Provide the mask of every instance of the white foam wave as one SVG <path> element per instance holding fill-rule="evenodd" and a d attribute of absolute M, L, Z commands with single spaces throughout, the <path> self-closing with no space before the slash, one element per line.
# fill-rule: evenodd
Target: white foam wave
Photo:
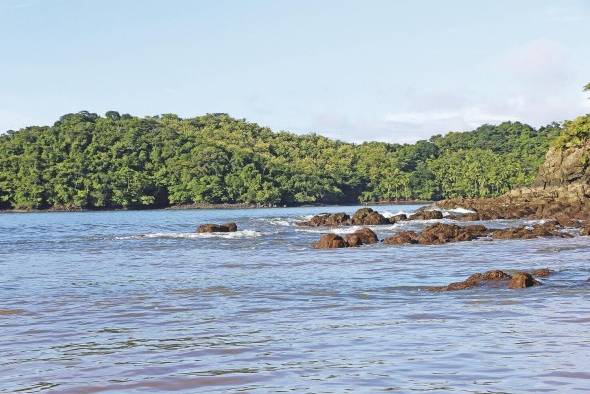
<path fill-rule="evenodd" d="M 346 226 L 348 227 L 328 228 L 298 228 L 294 230 L 297 232 L 322 233 L 349 234 L 353 233 L 358 230 L 364 227 L 372 227 L 370 226 Z"/>
<path fill-rule="evenodd" d="M 194 233 L 172 232 L 163 232 L 149 233 L 131 236 L 116 237 L 117 240 L 140 239 L 195 239 L 218 238 L 230 239 L 239 238 L 250 238 L 265 235 L 265 233 L 259 232 L 252 230 L 239 230 L 241 231 L 222 233 L 224 232 L 210 233 Z"/>
<path fill-rule="evenodd" d="M 397 213 L 393 213 L 389 211 L 381 211 L 383 212 L 379 212 L 386 218 L 390 218 L 395 216 L 405 214 L 403 215 L 410 216 L 411 214 L 411 213 L 404 211 L 398 211 Z"/>
<path fill-rule="evenodd" d="M 460 207 L 457 207 L 457 208 L 446 210 L 446 212 L 460 214 L 466 214 L 475 213 L 475 211 L 473 210 L 468 209 Z M 443 212 L 445 212 L 444 210 Z"/>
<path fill-rule="evenodd" d="M 259 220 L 272 225 L 283 226 L 293 226 L 295 221 L 297 220 L 293 219 L 290 219 L 282 217 L 275 217 L 271 218 L 263 218 L 259 219 Z"/>

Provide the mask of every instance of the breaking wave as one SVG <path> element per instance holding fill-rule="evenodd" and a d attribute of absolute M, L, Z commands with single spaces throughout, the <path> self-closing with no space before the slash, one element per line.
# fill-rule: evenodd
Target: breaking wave
<path fill-rule="evenodd" d="M 119 240 L 138 239 L 138 240 L 145 239 L 195 239 L 218 238 L 230 239 L 239 238 L 251 238 L 265 235 L 264 233 L 252 230 L 239 230 L 241 231 L 222 233 L 223 232 L 213 233 L 195 233 L 173 232 L 160 232 L 143 234 L 130 236 L 116 237 L 115 239 Z"/>

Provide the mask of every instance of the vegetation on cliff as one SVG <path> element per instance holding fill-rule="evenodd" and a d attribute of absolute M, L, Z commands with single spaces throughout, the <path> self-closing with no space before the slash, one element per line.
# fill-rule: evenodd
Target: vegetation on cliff
<path fill-rule="evenodd" d="M 480 197 L 495 196 L 515 187 L 532 183 L 550 143 L 561 131 L 560 125 L 554 124 L 538 129 L 516 122 L 506 122 L 497 126 L 485 125 L 473 131 L 434 136 L 429 140 L 405 145 L 374 142 L 352 144 L 329 139 L 315 134 L 297 135 L 286 132 L 273 132 L 267 128 L 223 114 L 214 114 L 184 119 L 172 114 L 141 118 L 110 111 L 103 116 L 83 111 L 62 116 L 53 126 L 29 127 L 0 135 L 0 208 L 36 209 L 53 207 L 79 209 L 162 207 L 175 204 L 208 203 L 298 204 L 309 203 L 336 203 L 406 199 L 436 199 L 461 196 Z"/>

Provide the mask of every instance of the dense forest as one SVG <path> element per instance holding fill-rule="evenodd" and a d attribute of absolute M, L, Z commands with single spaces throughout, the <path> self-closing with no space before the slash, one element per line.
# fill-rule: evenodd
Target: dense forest
<path fill-rule="evenodd" d="M 267 128 L 223 114 L 212 114 L 184 119 L 172 114 L 141 118 L 110 111 L 103 116 L 83 111 L 62 116 L 53 126 L 29 127 L 0 135 L 0 209 L 30 209 L 53 208 L 69 209 L 138 208 L 164 207 L 171 205 L 209 203 L 247 203 L 265 205 L 294 205 L 312 203 L 347 203 L 418 199 L 429 200 L 460 196 L 495 196 L 515 187 L 532 183 L 550 143 L 560 134 L 563 126 L 556 123 L 537 129 L 518 122 L 508 122 L 497 125 L 484 125 L 470 132 L 452 132 L 412 144 L 392 144 L 376 142 L 353 144 L 329 139 L 316 134 L 298 135 L 286 132 L 274 132 Z"/>

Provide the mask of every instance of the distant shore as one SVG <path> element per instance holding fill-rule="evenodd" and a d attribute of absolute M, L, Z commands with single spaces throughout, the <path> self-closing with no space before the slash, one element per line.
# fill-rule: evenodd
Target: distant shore
<path fill-rule="evenodd" d="M 127 208 L 99 208 L 89 209 L 58 207 L 52 207 L 45 209 L 1 209 L 0 213 L 35 213 L 58 212 L 90 212 L 113 211 L 133 211 L 156 210 L 164 209 L 165 210 L 180 210 L 203 209 L 256 209 L 279 208 L 317 207 L 352 206 L 373 206 L 396 205 L 427 205 L 435 201 L 413 200 L 403 200 L 397 201 L 383 201 L 362 203 L 346 202 L 339 204 L 309 204 L 287 205 L 268 205 L 237 203 L 226 203 L 214 204 L 206 203 L 173 205 L 165 207 Z"/>

